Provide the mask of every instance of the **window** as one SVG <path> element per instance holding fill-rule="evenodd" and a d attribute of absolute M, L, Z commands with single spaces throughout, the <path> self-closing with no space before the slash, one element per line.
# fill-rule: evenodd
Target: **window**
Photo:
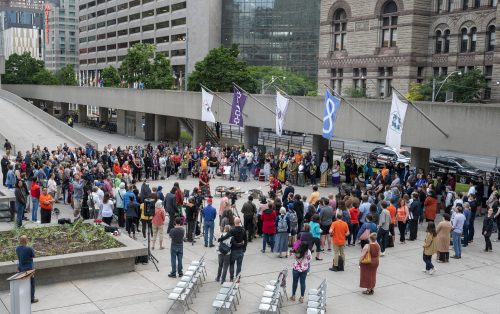
<path fill-rule="evenodd" d="M 154 38 L 147 38 L 149 39 L 144 39 L 143 38 L 142 43 L 147 44 L 154 44 Z"/>
<path fill-rule="evenodd" d="M 125 16 L 118 18 L 118 24 L 124 23 L 128 21 L 128 16 Z"/>
<path fill-rule="evenodd" d="M 165 37 L 160 37 L 156 38 L 156 43 L 159 44 L 164 43 L 168 43 L 169 41 L 169 36 L 163 36 Z"/>
<path fill-rule="evenodd" d="M 448 4 L 447 11 L 450 12 L 453 10 L 454 0 L 448 0 Z"/>
<path fill-rule="evenodd" d="M 392 93 L 392 84 L 393 68 L 391 67 L 383 68 L 385 67 L 379 67 L 378 72 L 378 82 L 379 96 L 382 97 L 389 97 Z"/>
<path fill-rule="evenodd" d="M 331 69 L 331 80 L 332 84 L 331 84 L 333 89 L 337 94 L 341 94 L 342 92 L 343 73 L 343 69 Z"/>
<path fill-rule="evenodd" d="M 341 9 L 337 9 L 335 13 L 332 27 L 333 31 L 333 50 L 336 51 L 344 50 L 345 49 L 344 45 L 345 41 L 346 32 L 347 16 L 345 10 Z"/>
<path fill-rule="evenodd" d="M 101 58 L 97 58 L 97 63 L 105 63 L 106 62 L 106 58 L 102 57 Z"/>
<path fill-rule="evenodd" d="M 101 10 L 97 11 L 97 16 L 102 16 L 106 14 L 106 10 Z"/>
<path fill-rule="evenodd" d="M 474 0 L 474 8 L 476 8 L 476 9 L 480 7 L 480 4 L 481 0 Z"/>
<path fill-rule="evenodd" d="M 166 13 L 170 12 L 169 11 L 169 6 L 165 6 L 163 7 L 157 8 L 156 10 L 156 14 L 158 15 Z"/>
<path fill-rule="evenodd" d="M 87 52 L 87 48 L 81 48 L 80 50 L 79 48 L 79 53 L 82 54 L 88 53 Z"/>
<path fill-rule="evenodd" d="M 110 20 L 109 20 L 106 22 L 107 26 L 115 25 L 116 23 L 116 19 L 112 19 Z"/>
<path fill-rule="evenodd" d="M 469 37 L 467 33 L 467 29 L 465 28 L 464 27 L 461 31 L 461 39 L 460 52 L 462 53 L 467 52 L 468 44 Z"/>
<path fill-rule="evenodd" d="M 90 47 L 89 49 L 88 47 L 88 52 L 91 53 L 97 52 L 96 51 L 96 47 Z"/>
<path fill-rule="evenodd" d="M 496 29 L 495 25 L 490 25 L 487 32 L 487 51 L 494 51 L 496 43 Z"/>
<path fill-rule="evenodd" d="M 116 7 L 114 6 L 112 7 L 107 8 L 106 13 L 108 14 L 112 13 L 116 11 Z"/>
<path fill-rule="evenodd" d="M 468 8 L 468 0 L 462 0 L 462 8 L 463 10 L 467 10 Z"/>
<path fill-rule="evenodd" d="M 136 27 L 129 29 L 129 34 L 135 34 L 140 32 L 140 27 Z"/>
<path fill-rule="evenodd" d="M 156 23 L 156 29 L 160 29 L 169 27 L 169 21 L 163 21 L 165 22 Z"/>
<path fill-rule="evenodd" d="M 116 60 L 121 61 L 125 58 L 125 55 L 118 56 L 118 59 Z"/>
<path fill-rule="evenodd" d="M 172 21 L 172 27 L 178 26 L 181 25 L 185 25 L 186 23 L 186 18 L 181 18 L 173 20 Z"/>
<path fill-rule="evenodd" d="M 148 25 L 142 26 L 142 30 L 143 32 L 150 31 L 154 30 L 154 24 L 150 24 Z"/>
<path fill-rule="evenodd" d="M 88 26 L 88 30 L 92 30 L 96 28 L 96 25 L 94 24 L 89 24 Z"/>
<path fill-rule="evenodd" d="M 79 32 L 82 32 L 87 31 L 87 26 L 81 26 L 83 27 L 79 27 Z"/>
<path fill-rule="evenodd" d="M 469 51 L 471 52 L 475 52 L 476 51 L 477 35 L 477 29 L 474 27 L 473 27 L 469 35 L 470 39 L 470 47 Z"/>
<path fill-rule="evenodd" d="M 95 41 L 96 40 L 96 36 L 89 36 L 88 38 L 88 42 Z"/>
<path fill-rule="evenodd" d="M 438 54 L 442 52 L 443 41 L 442 34 L 440 30 L 436 31 L 436 36 L 435 49 L 435 53 Z"/>
<path fill-rule="evenodd" d="M 107 38 L 112 38 L 116 37 L 116 32 L 111 32 L 107 33 Z"/>
<path fill-rule="evenodd" d="M 142 0 L 142 4 L 144 5 L 144 4 L 152 2 L 154 0 Z"/>
<path fill-rule="evenodd" d="M 448 73 L 448 68 L 446 67 L 441 67 L 441 76 L 446 76 Z"/>
<path fill-rule="evenodd" d="M 107 45 L 106 49 L 109 50 L 115 50 L 116 48 L 116 44 L 109 44 L 111 45 Z"/>
<path fill-rule="evenodd" d="M 102 21 L 104 22 L 101 22 L 97 23 L 97 28 L 101 28 L 106 26 L 106 22 Z"/>
<path fill-rule="evenodd" d="M 124 36 L 128 34 L 128 29 L 122 29 L 124 30 L 119 30 L 118 32 L 118 36 Z"/>
<path fill-rule="evenodd" d="M 137 14 L 133 14 L 129 16 L 129 21 L 133 21 L 139 19 L 140 19 L 140 13 L 135 13 Z"/>
<path fill-rule="evenodd" d="M 173 35 L 171 36 L 171 40 L 172 42 L 181 41 L 185 41 L 186 39 L 186 34 L 175 34 L 177 35 Z"/>
<path fill-rule="evenodd" d="M 98 46 L 97 49 L 98 52 L 105 51 L 106 50 L 106 46 Z"/>
<path fill-rule="evenodd" d="M 131 8 L 137 6 L 141 4 L 141 1 L 139 0 L 136 0 L 129 2 L 129 8 Z"/>
<path fill-rule="evenodd" d="M 439 13 L 443 12 L 444 6 L 443 8 L 444 4 L 444 0 L 437 0 L 437 13 Z"/>
<path fill-rule="evenodd" d="M 83 43 L 87 42 L 87 38 L 85 37 L 81 37 L 83 38 L 79 38 L 79 43 Z"/>
<path fill-rule="evenodd" d="M 361 91 L 365 91 L 366 89 L 366 68 L 354 68 L 353 71 L 353 88 L 354 88 Z"/>
<path fill-rule="evenodd" d="M 493 7 L 496 7 L 498 2 L 497 0 L 489 0 L 489 5 Z"/>
<path fill-rule="evenodd" d="M 128 9 L 128 3 L 124 3 L 117 6 L 118 10 L 119 11 L 123 10 Z"/>
<path fill-rule="evenodd" d="M 450 41 L 450 30 L 445 30 L 444 35 L 444 44 L 443 53 L 449 53 Z"/>
<path fill-rule="evenodd" d="M 131 46 L 129 47 L 133 47 L 135 44 L 139 44 L 141 42 L 138 40 L 134 41 L 131 41 L 129 45 Z"/>
<path fill-rule="evenodd" d="M 396 3 L 393 1 L 388 1 L 384 6 L 382 12 L 382 40 L 381 47 L 397 47 L 397 21 L 398 23 L 397 8 L 398 10 Z"/>
<path fill-rule="evenodd" d="M 187 8 L 186 7 L 186 2 L 179 2 L 181 3 L 173 4 L 172 7 L 172 12 L 183 9 Z"/>
<path fill-rule="evenodd" d="M 417 83 L 421 83 L 423 82 L 424 68 L 425 67 L 418 67 L 417 70 Z"/>
<path fill-rule="evenodd" d="M 154 10 L 148 10 L 150 11 L 146 11 L 142 13 L 142 18 L 151 17 L 155 16 L 154 15 Z"/>
<path fill-rule="evenodd" d="M 114 56 L 110 57 L 107 57 L 107 61 L 108 63 L 111 62 L 116 62 L 116 57 Z"/>
<path fill-rule="evenodd" d="M 81 5 L 80 4 L 79 9 L 80 11 L 86 9 L 87 5 L 85 4 Z"/>
<path fill-rule="evenodd" d="M 122 42 L 124 43 L 118 43 L 117 45 L 118 49 L 128 48 L 128 43 L 126 42 Z"/>
<path fill-rule="evenodd" d="M 491 86 L 493 71 L 493 66 L 485 66 L 484 73 L 486 86 L 484 90 L 483 97 L 483 99 L 491 99 Z"/>
<path fill-rule="evenodd" d="M 97 35 L 97 40 L 102 40 L 106 39 L 106 34 L 102 33 L 102 34 Z"/>
<path fill-rule="evenodd" d="M 491 66 L 485 66 L 484 76 L 487 77 L 491 77 L 493 72 L 493 66 L 489 65 Z"/>

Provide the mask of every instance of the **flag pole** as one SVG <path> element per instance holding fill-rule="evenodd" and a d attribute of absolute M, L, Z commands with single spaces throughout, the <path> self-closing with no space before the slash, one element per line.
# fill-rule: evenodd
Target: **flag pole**
<path fill-rule="evenodd" d="M 230 103 L 226 100 L 220 96 L 216 93 L 211 90 L 202 84 L 200 82 L 200 86 L 204 88 L 206 90 L 211 93 L 218 98 L 224 102 L 231 107 L 232 107 L 232 104 Z M 244 113 L 242 114 L 246 117 L 248 117 L 248 115 Z"/>
<path fill-rule="evenodd" d="M 322 84 L 326 87 L 336 96 L 340 98 L 341 100 L 345 102 L 353 109 L 369 122 L 376 128 L 380 131 L 381 131 L 381 127 L 376 124 L 349 101 L 347 100 L 342 96 L 334 90 L 329 86 L 326 84 Z"/>
<path fill-rule="evenodd" d="M 398 90 L 393 86 L 391 84 L 391 88 L 395 91 L 418 112 L 427 120 L 437 129 L 447 138 L 449 138 L 449 135 L 442 130 L 435 122 L 418 107 L 411 101 L 406 97 Z"/>
<path fill-rule="evenodd" d="M 235 83 L 233 82 L 232 84 L 237 88 L 244 92 L 247 95 L 258 103 L 269 111 L 274 115 L 277 113 L 270 108 L 255 97 L 249 93 L 244 89 Z"/>
<path fill-rule="evenodd" d="M 323 123 L 323 118 L 319 117 L 308 108 L 304 105 L 289 95 L 274 84 L 272 84 L 274 88 L 278 91 L 282 93 L 287 97 L 296 103 L 306 111 L 313 116 Z"/>

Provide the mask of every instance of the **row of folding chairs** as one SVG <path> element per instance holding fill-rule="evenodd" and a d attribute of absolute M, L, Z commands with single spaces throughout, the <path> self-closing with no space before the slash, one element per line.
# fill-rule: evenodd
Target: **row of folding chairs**
<path fill-rule="evenodd" d="M 317 289 L 309 289 L 308 294 L 307 314 L 322 314 L 326 313 L 327 287 L 326 278 L 318 287 Z"/>
<path fill-rule="evenodd" d="M 181 304 L 184 312 L 184 306 L 189 310 L 189 302 L 193 305 L 193 296 L 196 297 L 196 292 L 199 292 L 199 286 L 203 286 L 203 281 L 206 280 L 206 273 L 205 260 L 204 255 L 198 260 L 192 261 L 191 263 L 171 293 L 169 294 L 168 299 L 173 300 L 174 302 L 167 313 L 170 312 L 171 308 L 176 304 Z"/>
<path fill-rule="evenodd" d="M 228 311 L 231 313 L 237 310 L 236 305 L 240 305 L 239 304 L 241 297 L 241 293 L 239 288 L 240 284 L 239 284 L 241 276 L 239 273 L 232 282 L 224 282 L 214 300 L 212 306 L 216 309 L 216 313 L 219 313 Z"/>
<path fill-rule="evenodd" d="M 288 271 L 289 270 L 285 269 L 279 273 L 276 280 L 271 280 L 267 286 L 266 284 L 259 306 L 259 313 L 280 313 L 280 309 L 283 304 L 283 297 L 288 298 L 286 291 L 286 280 Z"/>

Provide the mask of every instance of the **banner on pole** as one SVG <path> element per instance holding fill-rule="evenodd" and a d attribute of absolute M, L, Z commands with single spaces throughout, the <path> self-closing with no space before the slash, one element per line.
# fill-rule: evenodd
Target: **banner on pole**
<path fill-rule="evenodd" d="M 328 89 L 326 92 L 325 98 L 323 124 L 322 136 L 326 139 L 331 140 L 334 132 L 334 123 L 336 115 L 340 107 L 340 99 L 332 95 Z"/>
<path fill-rule="evenodd" d="M 213 98 L 214 96 L 206 91 L 203 87 L 202 89 L 202 111 L 201 120 L 203 121 L 215 123 L 215 118 L 211 108 L 212 106 Z"/>
<path fill-rule="evenodd" d="M 231 109 L 230 119 L 229 120 L 229 124 L 236 125 L 242 127 L 243 127 L 243 112 L 244 106 L 246 102 L 247 96 L 242 93 L 239 89 L 235 87 L 235 91 L 234 91 Z"/>
<path fill-rule="evenodd" d="M 281 137 L 282 135 L 284 123 L 284 119 L 286 112 L 289 100 L 289 99 L 280 94 L 277 90 L 276 101 L 276 134 Z"/>
<path fill-rule="evenodd" d="M 401 146 L 401 137 L 407 108 L 407 104 L 403 102 L 393 93 L 392 101 L 389 120 L 387 131 L 386 140 L 386 145 L 395 149 L 399 151 Z"/>

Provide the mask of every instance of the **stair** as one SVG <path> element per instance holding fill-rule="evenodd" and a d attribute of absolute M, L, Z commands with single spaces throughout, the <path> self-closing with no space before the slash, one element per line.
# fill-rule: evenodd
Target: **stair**
<path fill-rule="evenodd" d="M 216 146 L 220 145 L 220 141 L 216 134 L 215 130 L 207 123 L 206 128 L 206 140 L 209 141 Z M 193 132 L 193 124 L 191 119 L 185 118 L 181 118 L 179 119 L 182 125 L 192 134 Z"/>

